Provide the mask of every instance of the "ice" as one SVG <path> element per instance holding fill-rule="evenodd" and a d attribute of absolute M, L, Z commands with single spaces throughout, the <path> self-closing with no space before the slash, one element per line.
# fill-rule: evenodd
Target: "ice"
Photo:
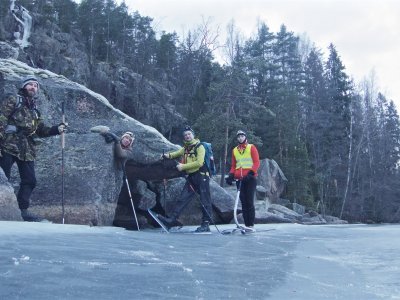
<path fill-rule="evenodd" d="M 220 235 L 214 230 L 213 235 L 164 234 L 157 230 L 127 231 L 122 228 L 18 222 L 0 222 L 0 299 L 172 299 L 369 299 L 400 299 L 400 243 L 399 239 L 400 225 L 368 226 L 364 225 L 308 226 L 293 224 L 255 225 L 260 229 L 276 229 L 268 232 L 259 232 L 249 235 Z M 220 230 L 231 228 L 233 225 L 219 225 Z"/>

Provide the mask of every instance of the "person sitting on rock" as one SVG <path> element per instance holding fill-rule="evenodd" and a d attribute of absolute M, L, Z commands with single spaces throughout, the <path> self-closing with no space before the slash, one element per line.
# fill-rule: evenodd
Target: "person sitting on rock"
<path fill-rule="evenodd" d="M 13 163 L 17 164 L 21 181 L 17 197 L 18 204 L 21 211 L 21 215 L 24 221 L 43 221 L 41 217 L 37 216 L 28 210 L 30 203 L 30 197 L 36 185 L 35 167 L 34 163 L 36 156 L 36 150 L 34 136 L 43 137 L 48 137 L 61 134 L 66 131 L 66 124 L 61 124 L 50 127 L 46 126 L 36 104 L 36 97 L 39 90 L 39 81 L 33 76 L 29 76 L 21 82 L 19 91 L 17 95 L 7 95 L 0 105 L 0 165 L 9 180 Z"/>
<path fill-rule="evenodd" d="M 209 224 L 211 220 L 212 208 L 209 183 L 210 178 L 206 167 L 204 163 L 205 157 L 205 149 L 198 139 L 194 138 L 194 131 L 188 126 L 186 126 L 183 131 L 184 146 L 177 151 L 161 155 L 163 159 L 173 159 L 182 157 L 181 162 L 176 165 L 177 171 L 184 171 L 187 175 L 186 182 L 170 217 L 158 216 L 161 221 L 169 228 L 176 226 L 182 226 L 182 223 L 177 220 L 179 216 L 192 199 L 195 193 L 199 194 L 202 210 L 202 223 L 196 230 L 196 232 L 210 232 Z"/>

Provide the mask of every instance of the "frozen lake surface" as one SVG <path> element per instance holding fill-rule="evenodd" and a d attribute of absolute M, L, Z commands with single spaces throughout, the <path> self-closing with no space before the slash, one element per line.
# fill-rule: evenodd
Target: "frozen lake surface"
<path fill-rule="evenodd" d="M 95 227 L 41 223 L 13 222 L 0 222 L 0 299 L 308 299 L 400 299 L 400 225 L 367 226 L 363 225 L 310 226 L 291 224 L 279 224 L 257 225 L 257 229 L 275 229 L 248 235 L 219 235 L 214 228 L 213 235 L 168 234 L 155 230 L 136 232 L 114 227 Z M 219 230 L 232 228 L 232 225 L 222 225 Z"/>

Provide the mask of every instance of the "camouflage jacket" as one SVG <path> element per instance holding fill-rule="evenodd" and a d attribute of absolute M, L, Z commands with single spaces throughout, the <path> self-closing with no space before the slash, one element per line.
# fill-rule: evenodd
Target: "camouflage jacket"
<path fill-rule="evenodd" d="M 19 95 L 7 95 L 0 105 L 0 147 L 2 152 L 5 152 L 17 157 L 19 159 L 25 161 L 34 161 L 36 154 L 34 136 L 35 134 L 39 137 L 47 137 L 59 134 L 57 126 L 49 127 L 45 125 L 33 100 L 29 100 Z M 15 133 L 5 133 L 6 125 L 12 125 L 16 126 L 17 130 Z M 17 100 L 20 96 L 20 102 Z M 17 105 L 18 101 L 21 104 Z"/>

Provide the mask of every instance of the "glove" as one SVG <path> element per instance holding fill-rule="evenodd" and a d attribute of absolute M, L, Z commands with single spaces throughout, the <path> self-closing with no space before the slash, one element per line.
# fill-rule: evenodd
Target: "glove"
<path fill-rule="evenodd" d="M 4 133 L 7 134 L 13 134 L 17 132 L 17 127 L 14 125 L 7 125 L 4 130 Z"/>
<path fill-rule="evenodd" d="M 17 127 L 14 125 L 7 125 L 4 130 L 4 133 L 7 134 L 13 134 L 17 132 Z"/>
<path fill-rule="evenodd" d="M 104 132 L 106 133 L 101 133 L 101 134 L 105 139 L 106 143 L 109 144 L 113 142 L 115 143 L 119 142 L 119 139 L 114 133 L 110 132 Z"/>
<path fill-rule="evenodd" d="M 170 159 L 168 152 L 167 154 L 162 154 L 161 157 L 162 160 L 169 159 Z"/>
<path fill-rule="evenodd" d="M 180 173 L 183 169 L 184 164 L 178 163 L 176 166 L 177 169 Z"/>
<path fill-rule="evenodd" d="M 228 177 L 225 178 L 225 182 L 229 185 L 233 185 L 234 178 L 234 174 L 230 173 Z"/>
<path fill-rule="evenodd" d="M 247 182 L 253 179 L 255 175 L 255 172 L 252 170 L 251 169 L 243 179 L 244 182 Z"/>
<path fill-rule="evenodd" d="M 58 132 L 61 134 L 62 133 L 66 133 L 67 131 L 68 123 L 60 123 L 57 128 L 58 128 Z"/>

